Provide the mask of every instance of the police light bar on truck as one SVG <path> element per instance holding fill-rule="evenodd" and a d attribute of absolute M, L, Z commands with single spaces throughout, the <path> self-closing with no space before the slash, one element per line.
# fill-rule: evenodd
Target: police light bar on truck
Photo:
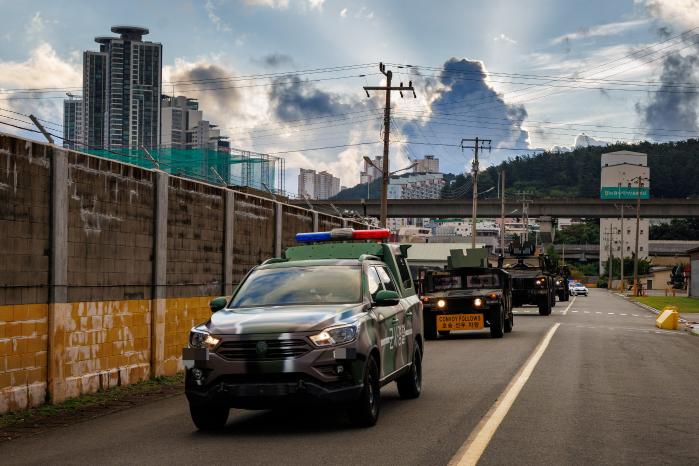
<path fill-rule="evenodd" d="M 355 230 L 351 228 L 337 228 L 327 232 L 316 232 L 298 233 L 294 236 L 297 242 L 315 242 L 332 241 L 355 240 L 360 240 L 385 239 L 390 237 L 390 230 L 386 229 L 360 230 Z"/>

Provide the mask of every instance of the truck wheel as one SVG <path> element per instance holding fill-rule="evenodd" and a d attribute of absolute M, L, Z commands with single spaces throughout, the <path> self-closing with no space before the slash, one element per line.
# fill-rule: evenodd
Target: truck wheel
<path fill-rule="evenodd" d="M 555 292 L 553 293 L 551 293 L 551 307 L 555 307 L 556 305 L 556 296 Z"/>
<path fill-rule="evenodd" d="M 512 332 L 514 324 L 514 316 L 512 312 L 511 311 L 509 315 L 510 316 L 505 319 L 505 325 L 504 329 L 505 333 L 509 333 Z"/>
<path fill-rule="evenodd" d="M 199 430 L 208 431 L 221 429 L 225 426 L 229 415 L 229 407 L 223 405 L 207 404 L 197 405 L 189 404 L 192 421 Z"/>
<path fill-rule="evenodd" d="M 539 314 L 543 316 L 547 316 L 551 314 L 551 305 L 550 300 L 548 296 L 546 296 L 539 299 L 538 307 L 539 311 Z"/>
<path fill-rule="evenodd" d="M 426 340 L 433 340 L 437 339 L 436 320 L 436 316 L 432 315 L 428 313 L 424 313 L 424 332 Z"/>
<path fill-rule="evenodd" d="M 352 405 L 348 411 L 350 419 L 354 425 L 362 427 L 370 427 L 376 424 L 379 416 L 380 406 L 380 390 L 378 370 L 374 357 L 368 360 L 365 370 L 363 388 L 359 397 Z"/>
<path fill-rule="evenodd" d="M 502 308 L 503 307 L 499 307 L 496 314 L 490 323 L 490 333 L 492 338 L 502 338 L 504 334 L 505 322 L 505 314 Z"/>
<path fill-rule="evenodd" d="M 410 370 L 405 374 L 401 376 L 397 379 L 397 386 L 400 397 L 406 399 L 412 399 L 420 397 L 422 379 L 421 354 L 420 347 L 415 343 L 415 349 Z"/>
<path fill-rule="evenodd" d="M 565 289 L 563 292 L 563 296 L 560 300 L 566 302 L 569 301 L 570 294 L 569 290 Z"/>

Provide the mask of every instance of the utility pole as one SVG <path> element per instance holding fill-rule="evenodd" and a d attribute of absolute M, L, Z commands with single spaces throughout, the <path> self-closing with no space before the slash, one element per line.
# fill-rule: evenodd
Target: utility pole
<path fill-rule="evenodd" d="M 505 225 L 505 170 L 503 169 L 500 174 L 500 180 L 501 186 L 499 186 L 499 193 L 501 201 L 501 219 L 500 238 L 500 242 L 501 254 L 504 258 Z"/>
<path fill-rule="evenodd" d="M 621 207 L 620 231 L 621 230 L 620 236 L 621 246 L 620 269 L 620 287 L 623 294 L 626 288 L 625 286 L 624 271 L 625 248 L 624 241 L 624 203 L 622 201 Z M 619 187 L 621 188 L 621 183 L 619 183 Z M 618 191 L 621 192 L 621 189 Z"/>
<path fill-rule="evenodd" d="M 477 137 L 474 139 L 461 139 L 461 149 L 474 149 L 474 159 L 472 165 L 472 187 L 473 191 L 472 204 L 472 249 L 475 249 L 476 245 L 476 235 L 477 231 L 476 227 L 477 217 L 477 195 L 478 197 L 477 184 L 479 167 L 478 154 L 480 149 L 491 149 L 491 139 L 480 139 Z M 469 142 L 473 145 L 464 145 L 465 142 Z"/>
<path fill-rule="evenodd" d="M 384 64 L 380 62 L 379 67 L 381 73 L 385 75 L 387 81 L 386 86 L 363 86 L 368 98 L 370 96 L 369 91 L 385 91 L 384 129 L 383 167 L 380 218 L 380 226 L 386 229 L 387 219 L 387 193 L 389 178 L 389 152 L 390 120 L 391 92 L 396 91 L 400 92 L 401 99 L 403 96 L 403 91 L 411 91 L 416 99 L 416 95 L 411 80 L 406 88 L 401 81 L 400 86 L 394 87 L 391 86 L 392 78 L 392 71 L 386 69 Z"/>
<path fill-rule="evenodd" d="M 608 229 L 607 236 L 607 243 L 609 248 L 608 261 L 607 274 L 608 272 L 608 283 L 607 285 L 608 289 L 612 289 L 613 275 L 613 253 L 612 249 L 613 245 L 612 237 L 613 233 L 613 225 L 610 225 Z"/>

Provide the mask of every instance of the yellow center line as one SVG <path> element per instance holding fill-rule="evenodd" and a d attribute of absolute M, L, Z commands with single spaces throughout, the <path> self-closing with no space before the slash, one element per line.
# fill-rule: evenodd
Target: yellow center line
<path fill-rule="evenodd" d="M 530 377 L 533 371 L 549 344 L 560 323 L 554 323 L 524 364 L 480 422 L 448 464 L 452 466 L 459 466 L 476 465 L 499 426 L 511 408 L 518 395 Z"/>

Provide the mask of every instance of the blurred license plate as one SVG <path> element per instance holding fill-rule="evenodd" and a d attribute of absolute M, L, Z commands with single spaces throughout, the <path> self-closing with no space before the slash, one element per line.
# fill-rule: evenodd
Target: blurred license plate
<path fill-rule="evenodd" d="M 437 331 L 463 330 L 478 330 L 484 328 L 484 316 L 481 314 L 451 314 L 447 315 L 437 315 Z"/>

